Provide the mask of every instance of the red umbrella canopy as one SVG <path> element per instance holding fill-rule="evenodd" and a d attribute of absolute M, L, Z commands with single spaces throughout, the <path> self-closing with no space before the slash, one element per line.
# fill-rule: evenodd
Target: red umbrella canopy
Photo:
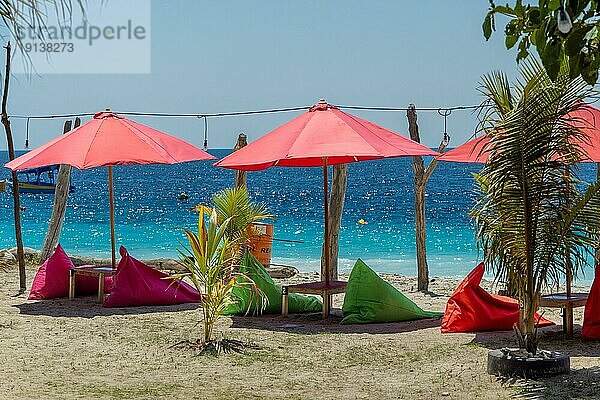
<path fill-rule="evenodd" d="M 200 160 L 216 159 L 213 156 L 183 140 L 118 115 L 107 110 L 94 115 L 93 119 L 72 131 L 53 140 L 19 157 L 4 166 L 13 170 L 19 170 L 57 164 L 67 164 L 79 169 L 86 169 L 95 167 L 138 164 L 172 164 Z"/>
<path fill-rule="evenodd" d="M 486 163 L 490 153 L 486 149 L 491 139 L 487 136 L 480 136 L 444 153 L 437 158 L 441 161 L 467 163 Z"/>
<path fill-rule="evenodd" d="M 393 157 L 414 156 L 437 156 L 437 152 L 376 124 L 341 111 L 337 107 L 321 102 L 303 114 L 217 162 L 215 166 L 241 170 L 262 170 L 273 166 L 296 167 L 304 167 L 323 166 L 325 157 L 327 165 L 347 163 Z"/>
<path fill-rule="evenodd" d="M 587 105 L 569 114 L 569 118 L 573 120 L 573 125 L 579 128 L 583 134 L 584 138 L 576 143 L 579 148 L 588 156 L 581 161 L 586 162 L 600 162 L 600 110 L 591 106 Z M 484 135 L 469 141 L 445 153 L 438 157 L 439 161 L 470 163 L 486 163 L 489 156 L 489 151 L 487 148 L 490 140 L 489 137 Z"/>
<path fill-rule="evenodd" d="M 600 162 L 600 109 L 587 105 L 569 115 L 574 121 L 575 126 L 579 127 L 585 136 L 585 140 L 578 144 L 580 148 L 588 157 L 582 161 L 595 162 Z"/>

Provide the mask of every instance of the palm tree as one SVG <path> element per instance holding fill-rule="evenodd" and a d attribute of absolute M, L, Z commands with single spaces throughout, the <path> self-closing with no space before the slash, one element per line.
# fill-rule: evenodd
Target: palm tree
<path fill-rule="evenodd" d="M 200 209 L 197 233 L 184 228 L 190 246 L 181 252 L 181 264 L 185 267 L 186 272 L 169 276 L 173 279 L 189 278 L 201 295 L 200 304 L 202 316 L 204 338 L 194 343 L 194 347 L 199 347 L 201 353 L 217 354 L 221 351 L 240 351 L 244 344 L 238 341 L 226 339 L 218 340 L 213 340 L 213 331 L 217 322 L 224 314 L 229 305 L 234 301 L 232 297 L 233 290 L 237 287 L 248 287 L 253 295 L 260 300 L 258 304 L 265 304 L 265 295 L 248 276 L 233 271 L 230 248 L 235 244 L 226 237 L 226 232 L 233 218 L 227 218 L 219 223 L 216 209 Z M 208 221 L 205 221 L 205 214 L 209 215 Z"/>
<path fill-rule="evenodd" d="M 268 210 L 265 204 L 261 203 L 256 203 L 251 200 L 245 187 L 238 187 L 234 188 L 227 188 L 214 195 L 212 200 L 218 217 L 219 224 L 228 219 L 230 220 L 224 235 L 232 244 L 231 249 L 232 251 L 231 258 L 236 266 L 242 258 L 245 252 L 248 238 L 248 229 L 252 223 L 268 219 L 272 219 L 275 217 Z"/>
<path fill-rule="evenodd" d="M 477 176 L 479 198 L 471 213 L 478 227 L 478 244 L 483 250 L 486 263 L 496 274 L 497 279 L 512 282 L 521 304 L 520 332 L 524 334 L 521 346 L 535 354 L 537 347 L 534 316 L 538 308 L 540 294 L 549 284 L 557 284 L 568 269 L 575 275 L 581 271 L 598 242 L 595 234 L 600 226 L 600 184 L 589 185 L 579 181 L 575 175 L 566 173 L 583 156 L 573 143 L 585 139 L 567 115 L 582 106 L 583 102 L 592 92 L 580 78 L 571 79 L 568 74 L 561 74 L 553 83 L 538 61 L 530 61 L 522 66 L 520 79 L 512 86 L 504 74 L 494 73 L 483 78 L 481 93 L 486 97 L 482 107 L 482 127 L 490 138 L 489 145 L 482 151 L 489 152 L 489 161 Z M 586 191 L 580 192 L 576 186 L 587 186 Z"/>

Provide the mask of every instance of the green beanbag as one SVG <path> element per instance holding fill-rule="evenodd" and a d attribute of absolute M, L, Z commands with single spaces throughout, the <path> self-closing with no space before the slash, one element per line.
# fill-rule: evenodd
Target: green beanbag
<path fill-rule="evenodd" d="M 358 259 L 350 275 L 342 309 L 344 317 L 341 324 L 350 324 L 408 321 L 427 318 L 440 317 L 442 313 L 424 311 L 394 287 L 380 277 L 360 259 Z"/>
<path fill-rule="evenodd" d="M 240 271 L 250 278 L 266 296 L 267 300 L 266 308 L 261 312 L 265 314 L 280 314 L 282 305 L 282 288 L 275 284 L 265 267 L 251 254 L 247 252 L 241 262 Z M 233 298 L 234 302 L 227 309 L 225 315 L 244 315 L 248 311 L 249 314 L 255 314 L 260 313 L 261 299 L 251 292 L 250 288 L 241 286 L 233 289 Z M 293 313 L 322 312 L 322 301 L 315 297 L 290 293 L 288 299 L 288 312 Z"/>

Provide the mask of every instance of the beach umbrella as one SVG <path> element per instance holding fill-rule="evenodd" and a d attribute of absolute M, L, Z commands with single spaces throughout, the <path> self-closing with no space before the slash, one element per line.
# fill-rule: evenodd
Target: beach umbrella
<path fill-rule="evenodd" d="M 586 156 L 581 162 L 593 162 L 600 163 L 600 109 L 587 105 L 569 114 L 569 115 L 573 120 L 573 124 L 579 128 L 583 134 L 584 138 L 577 144 Z"/>
<path fill-rule="evenodd" d="M 341 164 L 394 157 L 415 156 L 437 156 L 437 152 L 387 129 L 368 121 L 344 112 L 322 100 L 307 112 L 292 120 L 217 162 L 216 166 L 232 169 L 249 171 L 260 170 L 275 166 L 282 167 L 323 167 L 324 208 L 325 214 L 324 241 L 325 266 L 323 280 L 326 288 L 330 286 L 328 203 L 328 177 L 327 170 L 329 165 Z"/>
<path fill-rule="evenodd" d="M 475 138 L 455 148 L 444 153 L 437 157 L 438 160 L 442 161 L 462 163 L 477 163 L 486 164 L 489 154 L 486 150 L 490 140 L 488 136 L 484 135 Z"/>
<path fill-rule="evenodd" d="M 95 115 L 91 120 L 77 128 L 9 162 L 4 166 L 14 171 L 57 164 L 67 164 L 80 170 L 108 166 L 108 172 L 112 257 L 112 267 L 116 267 L 116 255 L 113 180 L 112 167 L 120 165 L 165 164 L 173 164 L 201 160 L 216 159 L 213 156 L 185 141 L 118 115 L 108 109 Z"/>
<path fill-rule="evenodd" d="M 583 137 L 576 144 L 584 154 L 583 162 L 593 162 L 600 163 L 600 109 L 587 105 L 569 114 L 572 124 L 581 130 Z M 489 156 L 489 150 L 487 149 L 490 139 L 487 135 L 482 135 L 471 140 L 437 157 L 441 161 L 464 163 L 478 163 L 485 164 Z"/>

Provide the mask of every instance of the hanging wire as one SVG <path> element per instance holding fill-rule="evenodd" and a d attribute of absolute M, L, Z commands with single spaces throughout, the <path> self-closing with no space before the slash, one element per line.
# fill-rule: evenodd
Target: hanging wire
<path fill-rule="evenodd" d="M 119 111 L 114 111 L 116 114 L 134 116 L 160 117 L 197 118 L 205 118 L 251 115 L 298 111 L 308 110 L 312 106 L 300 106 L 296 107 L 280 108 L 232 112 L 202 113 L 173 113 L 151 112 Z M 38 115 L 11 115 L 10 117 L 16 119 L 40 119 L 69 118 L 79 116 L 92 116 L 97 113 L 78 113 L 74 114 Z M 406 111 L 407 107 L 388 107 L 366 106 L 338 105 L 337 107 L 342 109 L 368 110 L 373 111 Z M 470 106 L 457 106 L 442 108 L 446 110 L 461 110 L 478 109 L 482 105 L 472 105 Z M 422 108 L 415 108 L 416 111 L 439 111 L 440 107 L 424 107 Z"/>
<path fill-rule="evenodd" d="M 30 118 L 27 118 L 26 123 L 26 133 L 25 146 L 25 150 L 28 150 L 29 148 L 29 130 Z"/>
<path fill-rule="evenodd" d="M 361 106 L 339 105 L 336 107 L 343 109 L 367 110 L 374 111 L 406 111 L 409 109 L 406 107 L 383 107 Z M 466 110 L 477 109 L 482 107 L 482 105 L 469 105 L 467 106 L 455 106 L 442 108 L 438 107 L 429 107 L 413 108 L 417 111 L 438 111 L 442 109 L 451 111 L 456 110 Z"/>
<path fill-rule="evenodd" d="M 441 108 L 437 110 L 438 114 L 444 118 L 444 123 L 443 142 L 444 146 L 447 146 L 450 140 L 450 136 L 447 132 L 447 117 L 451 115 L 452 111 L 452 109 L 441 109 Z"/>

